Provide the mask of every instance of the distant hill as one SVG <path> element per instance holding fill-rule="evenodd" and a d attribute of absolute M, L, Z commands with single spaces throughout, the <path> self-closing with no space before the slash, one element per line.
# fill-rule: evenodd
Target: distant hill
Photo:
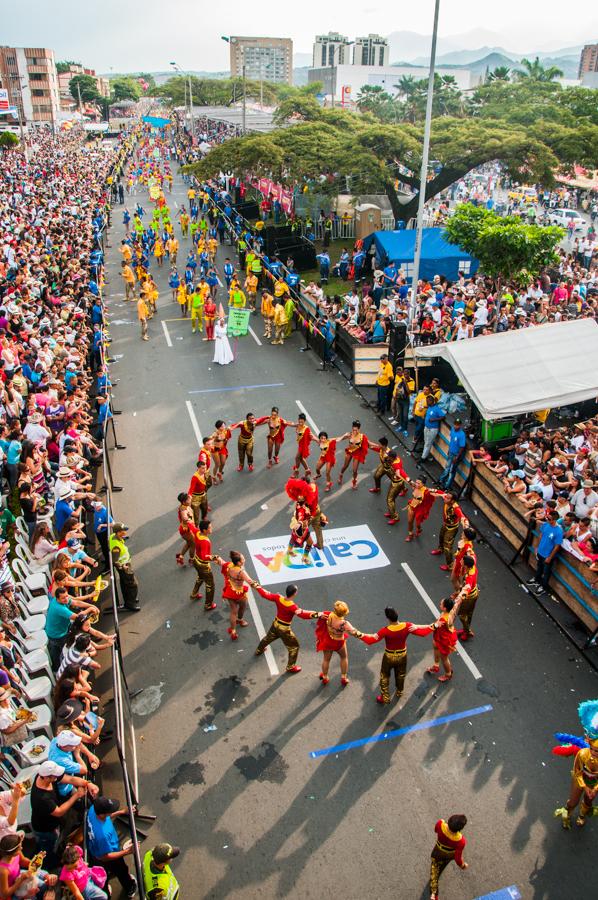
<path fill-rule="evenodd" d="M 293 65 L 295 69 L 311 67 L 313 59 L 312 53 L 297 52 L 293 54 Z"/>

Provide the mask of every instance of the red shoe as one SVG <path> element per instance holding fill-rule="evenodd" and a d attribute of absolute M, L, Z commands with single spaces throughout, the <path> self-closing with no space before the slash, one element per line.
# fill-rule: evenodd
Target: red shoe
<path fill-rule="evenodd" d="M 277 456 L 274 457 L 274 462 L 275 464 L 279 464 L 279 457 Z"/>
<path fill-rule="evenodd" d="M 273 464 L 271 459 L 269 459 L 267 463 L 267 469 L 272 468 Z"/>
<path fill-rule="evenodd" d="M 337 482 L 340 486 L 343 482 L 343 474 L 340 474 L 338 478 L 338 482 Z"/>
<path fill-rule="evenodd" d="M 341 685 L 342 687 L 346 687 L 350 683 L 348 677 L 344 676 L 341 676 Z"/>
<path fill-rule="evenodd" d="M 392 526 L 393 526 L 400 520 L 397 518 L 389 518 L 388 520 L 388 524 Z"/>
<path fill-rule="evenodd" d="M 294 674 L 299 673 L 302 669 L 302 667 L 298 665 L 294 665 L 286 670 L 287 674 Z"/>
<path fill-rule="evenodd" d="M 211 611 L 216 608 L 216 603 L 214 602 L 210 605 L 205 605 L 204 607 L 205 611 Z"/>
<path fill-rule="evenodd" d="M 253 464 L 249 464 L 248 467 L 248 471 L 252 472 L 253 470 L 254 472 L 254 468 Z"/>
<path fill-rule="evenodd" d="M 450 567 L 449 566 L 445 564 L 442 564 L 438 567 L 443 571 L 450 571 Z"/>
<path fill-rule="evenodd" d="M 390 519 L 392 516 L 390 512 L 385 512 L 384 515 L 385 517 Z"/>
<path fill-rule="evenodd" d="M 471 631 L 468 632 L 464 630 L 459 630 L 457 633 L 458 638 L 461 642 L 465 642 L 474 637 L 474 633 Z"/>
<path fill-rule="evenodd" d="M 326 483 L 325 492 L 330 492 L 331 488 L 332 490 L 333 482 L 328 482 Z"/>
<path fill-rule="evenodd" d="M 422 530 L 421 528 L 417 528 L 416 531 L 416 536 L 420 536 L 422 534 Z"/>
<path fill-rule="evenodd" d="M 410 542 L 414 539 L 412 534 L 408 534 L 406 538 L 405 537 L 405 542 Z"/>
<path fill-rule="evenodd" d="M 439 682 L 444 683 L 450 681 L 452 678 L 452 673 L 450 674 L 445 674 L 441 676 L 437 679 Z"/>
<path fill-rule="evenodd" d="M 180 554 L 176 554 L 176 561 L 177 565 L 184 566 L 184 557 Z"/>
<path fill-rule="evenodd" d="M 380 493 L 381 488 L 372 487 L 374 488 L 370 488 L 369 491 L 371 493 Z"/>
<path fill-rule="evenodd" d="M 376 702 L 381 705 L 383 705 L 388 703 L 391 701 L 387 701 L 381 696 L 383 695 L 380 695 L 376 696 Z"/>
<path fill-rule="evenodd" d="M 319 679 L 320 679 L 323 685 L 327 685 L 329 682 L 329 677 L 324 675 L 322 672 L 319 675 Z"/>
<path fill-rule="evenodd" d="M 440 669 L 438 665 L 434 664 L 426 669 L 426 673 L 434 674 L 439 673 Z"/>
<path fill-rule="evenodd" d="M 190 594 L 190 599 L 193 600 L 197 600 L 201 599 L 202 596 L 201 593 L 192 594 L 194 593 Z"/>
<path fill-rule="evenodd" d="M 352 490 L 357 490 L 358 486 L 357 483 L 357 479 L 353 479 L 352 482 Z"/>
<path fill-rule="evenodd" d="M 212 507 L 208 505 L 207 510 L 208 508 L 208 512 L 211 512 L 212 511 Z"/>
<path fill-rule="evenodd" d="M 230 636 L 232 641 L 234 641 L 238 640 L 238 635 L 236 631 L 234 631 L 230 626 L 227 630 Z"/>
<path fill-rule="evenodd" d="M 243 466 L 239 465 L 237 468 L 238 473 L 239 472 L 243 471 Z"/>
<path fill-rule="evenodd" d="M 443 553 L 442 549 L 438 548 L 431 550 L 431 555 L 438 556 L 436 555 L 441 555 L 442 551 Z"/>

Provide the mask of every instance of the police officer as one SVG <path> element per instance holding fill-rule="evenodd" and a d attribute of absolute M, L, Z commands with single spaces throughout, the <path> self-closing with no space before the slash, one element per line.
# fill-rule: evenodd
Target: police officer
<path fill-rule="evenodd" d="M 146 852 L 143 862 L 143 872 L 144 884 L 147 900 L 179 900 L 179 885 L 168 863 L 179 855 L 180 849 L 167 843 L 157 844 L 152 850 Z"/>
<path fill-rule="evenodd" d="M 114 568 L 118 574 L 122 598 L 122 606 L 130 611 L 140 611 L 140 605 L 137 597 L 138 591 L 138 583 L 130 562 L 131 556 L 126 543 L 128 527 L 121 522 L 113 523 L 109 544 L 109 548 Z"/>

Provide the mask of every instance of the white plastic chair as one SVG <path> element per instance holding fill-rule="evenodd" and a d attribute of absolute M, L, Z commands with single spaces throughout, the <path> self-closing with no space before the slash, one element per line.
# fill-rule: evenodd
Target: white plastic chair
<path fill-rule="evenodd" d="M 15 745 L 15 750 L 23 766 L 30 766 L 39 765 L 48 758 L 48 752 L 51 739 L 44 735 L 34 737 L 20 745 Z M 43 747 L 42 753 L 33 754 L 32 750 L 39 747 Z"/>
<path fill-rule="evenodd" d="M 32 711 L 36 714 L 36 721 L 28 723 L 28 729 L 29 733 L 35 736 L 41 737 L 42 733 L 46 735 L 50 741 L 54 735 L 52 727 L 53 717 L 53 711 L 50 706 L 43 704 L 34 707 Z"/>
<path fill-rule="evenodd" d="M 42 572 L 48 579 L 50 572 L 49 564 L 38 562 L 34 557 L 28 545 L 20 535 L 16 538 L 15 551 L 16 556 L 23 561 L 31 573 Z"/>
<path fill-rule="evenodd" d="M 40 648 L 21 654 L 22 662 L 28 673 L 32 676 L 42 673 L 48 677 L 54 686 L 55 678 L 51 667 L 51 663 L 47 652 L 45 648 Z"/>
<path fill-rule="evenodd" d="M 22 582 L 32 596 L 47 591 L 48 582 L 46 576 L 41 572 L 33 573 L 29 571 L 27 565 L 18 556 L 12 560 L 11 566 L 17 580 Z"/>
<path fill-rule="evenodd" d="M 47 636 L 44 630 L 46 617 L 42 614 L 22 617 L 12 620 L 16 629 L 18 637 L 22 639 L 24 647 L 29 651 L 37 648 L 41 646 L 46 646 L 48 642 Z"/>
<path fill-rule="evenodd" d="M 52 693 L 52 683 L 47 676 L 41 676 L 37 678 L 31 678 L 28 672 L 23 668 L 15 666 L 14 669 L 20 680 L 20 686 L 23 694 L 29 706 L 36 704 L 43 703 L 50 704 Z"/>
<path fill-rule="evenodd" d="M 23 618 L 26 624 L 29 618 L 36 615 L 41 614 L 45 616 L 49 605 L 49 599 L 48 594 L 34 597 L 32 597 L 22 584 L 17 587 L 21 588 L 20 595 L 16 600 L 17 604 L 23 613 Z"/>
<path fill-rule="evenodd" d="M 15 521 L 15 533 L 23 535 L 23 536 L 28 537 L 28 529 L 25 521 L 23 516 L 18 516 Z"/>

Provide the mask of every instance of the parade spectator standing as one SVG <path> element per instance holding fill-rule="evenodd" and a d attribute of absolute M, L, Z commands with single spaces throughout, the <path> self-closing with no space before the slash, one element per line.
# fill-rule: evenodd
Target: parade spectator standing
<path fill-rule="evenodd" d="M 439 479 L 440 485 L 446 489 L 450 489 L 456 474 L 458 465 L 465 453 L 467 443 L 467 439 L 463 429 L 461 419 L 456 418 L 451 428 L 447 454 L 447 461 L 444 469 Z"/>
<path fill-rule="evenodd" d="M 130 872 L 125 858 L 133 853 L 133 845 L 130 840 L 125 842 L 122 847 L 113 822 L 116 817 L 127 815 L 127 809 L 121 807 L 117 800 L 98 795 L 94 800 L 88 811 L 86 820 L 87 836 L 87 847 L 91 864 L 104 866 L 109 878 L 114 877 L 119 881 L 127 898 L 133 898 L 137 892 L 137 882 L 135 878 Z"/>
<path fill-rule="evenodd" d="M 394 378 L 392 365 L 389 361 L 387 353 L 380 356 L 378 376 L 376 381 L 377 389 L 377 411 L 383 415 L 389 411 L 391 404 L 393 380 Z"/>

